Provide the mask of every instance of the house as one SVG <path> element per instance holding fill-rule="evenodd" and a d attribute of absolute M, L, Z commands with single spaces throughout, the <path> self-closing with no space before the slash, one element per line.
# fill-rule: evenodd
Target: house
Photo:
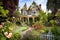
<path fill-rule="evenodd" d="M 30 6 L 27 10 L 27 6 L 25 2 L 25 4 L 21 10 L 20 21 L 21 19 L 22 23 L 29 23 L 27 24 L 32 23 L 33 23 L 39 20 L 38 14 L 39 16 L 41 9 L 41 5 L 42 4 L 38 5 L 33 1 L 32 5 L 30 5 Z"/>

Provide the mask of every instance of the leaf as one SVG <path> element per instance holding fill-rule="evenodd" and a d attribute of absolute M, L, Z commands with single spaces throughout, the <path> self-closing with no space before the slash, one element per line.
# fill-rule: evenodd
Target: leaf
<path fill-rule="evenodd" d="M 6 37 L 1 37 L 1 40 L 6 40 Z"/>
<path fill-rule="evenodd" d="M 0 10 L 1 16 L 6 17 L 9 11 L 8 10 L 4 10 L 2 6 L 0 6 Z"/>

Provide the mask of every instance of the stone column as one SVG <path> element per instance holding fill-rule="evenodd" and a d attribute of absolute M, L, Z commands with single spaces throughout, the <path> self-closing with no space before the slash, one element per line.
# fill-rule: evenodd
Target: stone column
<path fill-rule="evenodd" d="M 29 23 L 29 16 L 28 18 L 28 25 Z"/>
<path fill-rule="evenodd" d="M 20 19 L 19 19 L 22 25 L 22 18 L 20 16 Z"/>
<path fill-rule="evenodd" d="M 33 24 L 35 21 L 34 16 L 33 18 Z"/>
<path fill-rule="evenodd" d="M 21 20 L 21 16 L 20 19 L 18 20 Z"/>
<path fill-rule="evenodd" d="M 24 17 L 23 19 L 23 24 L 24 22 Z"/>

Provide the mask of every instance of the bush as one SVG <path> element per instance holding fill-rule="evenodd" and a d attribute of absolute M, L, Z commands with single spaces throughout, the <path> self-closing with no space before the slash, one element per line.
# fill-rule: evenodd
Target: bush
<path fill-rule="evenodd" d="M 8 10 L 4 10 L 2 6 L 0 6 L 0 16 L 5 17 L 6 17 L 9 11 Z"/>
<path fill-rule="evenodd" d="M 59 27 L 56 26 L 52 28 L 52 33 L 57 36 L 60 36 L 60 27 Z"/>
<path fill-rule="evenodd" d="M 4 23 L 1 23 L 0 26 L 0 40 L 19 40 L 20 38 L 20 31 L 15 32 L 17 31 L 14 32 L 14 24 L 9 21 L 8 21 Z M 3 24 L 4 24 L 4 25 L 3 26 Z"/>
<path fill-rule="evenodd" d="M 33 30 L 27 33 L 23 36 L 22 40 L 40 40 L 40 33 L 35 30 Z"/>
<path fill-rule="evenodd" d="M 21 36 L 20 37 L 20 32 L 18 31 L 19 32 L 15 32 L 17 31 L 13 32 L 13 37 L 8 40 L 20 40 Z"/>
<path fill-rule="evenodd" d="M 53 30 L 51 30 L 55 37 L 54 39 L 57 40 L 59 40 L 60 34 L 60 27 L 56 26 L 51 29 Z"/>

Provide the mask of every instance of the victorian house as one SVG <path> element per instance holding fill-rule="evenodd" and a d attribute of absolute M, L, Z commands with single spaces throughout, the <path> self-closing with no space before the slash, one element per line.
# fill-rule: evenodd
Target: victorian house
<path fill-rule="evenodd" d="M 25 2 L 25 4 L 21 10 L 21 13 L 20 18 L 22 21 L 22 23 L 29 23 L 27 24 L 32 23 L 33 23 L 39 20 L 38 14 L 39 16 L 41 9 L 41 5 L 42 4 L 38 5 L 33 1 L 32 5 L 30 5 L 30 6 L 27 10 L 27 6 Z"/>

